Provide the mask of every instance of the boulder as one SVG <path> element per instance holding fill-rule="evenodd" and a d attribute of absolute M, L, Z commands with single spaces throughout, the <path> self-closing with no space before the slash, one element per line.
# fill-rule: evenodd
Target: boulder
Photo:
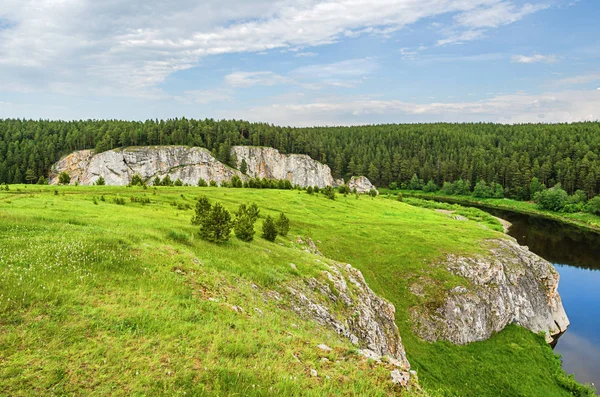
<path fill-rule="evenodd" d="M 266 147 L 240 146 L 234 146 L 231 151 L 237 158 L 239 165 L 243 159 L 247 164 L 247 175 L 254 178 L 281 179 L 287 179 L 294 185 L 298 185 L 303 187 L 314 186 L 321 188 L 334 185 L 334 180 L 331 174 L 330 168 L 326 165 L 314 160 L 307 155 L 293 154 L 283 154 L 274 148 Z"/>
<path fill-rule="evenodd" d="M 551 264 L 517 243 L 513 238 L 490 241 L 493 247 L 488 254 L 470 257 L 453 255 L 449 255 L 443 264 L 450 272 L 465 279 L 465 284 L 448 290 L 444 299 L 411 308 L 411 317 L 415 331 L 421 337 L 429 341 L 447 340 L 457 344 L 464 344 L 489 338 L 493 333 L 501 330 L 510 323 L 516 323 L 536 333 L 544 332 L 547 342 L 552 342 L 555 336 L 565 331 L 569 323 L 558 292 L 559 274 Z M 424 290 L 423 286 L 413 285 L 411 291 Z"/>
<path fill-rule="evenodd" d="M 369 193 L 371 189 L 376 189 L 374 185 L 370 182 L 368 178 L 364 176 L 353 176 L 348 183 L 348 186 L 351 192 L 356 188 L 357 193 L 361 194 L 365 193 Z"/>

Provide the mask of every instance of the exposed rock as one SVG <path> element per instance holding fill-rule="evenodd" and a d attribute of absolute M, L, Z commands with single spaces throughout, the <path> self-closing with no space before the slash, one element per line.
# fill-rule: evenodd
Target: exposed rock
<path fill-rule="evenodd" d="M 409 372 L 401 371 L 397 369 L 396 369 L 392 371 L 391 370 L 392 383 L 397 384 L 401 386 L 407 386 L 409 382 L 411 374 Z"/>
<path fill-rule="evenodd" d="M 370 182 L 368 178 L 364 176 L 353 176 L 348 183 L 348 187 L 352 192 L 355 188 L 358 194 L 369 193 L 371 189 L 376 189 L 374 185 Z"/>
<path fill-rule="evenodd" d="M 339 187 L 344 185 L 345 183 L 345 182 L 343 178 L 339 178 L 341 179 L 334 179 L 333 186 L 334 187 Z"/>
<path fill-rule="evenodd" d="M 321 324 L 332 328 L 339 334 L 350 339 L 354 344 L 371 351 L 379 357 L 384 356 L 389 356 L 391 361 L 395 362 L 404 369 L 410 368 L 395 321 L 395 310 L 394 306 L 376 295 L 367 285 L 361 272 L 350 265 L 327 260 L 329 268 L 318 278 L 310 278 L 289 288 L 292 309 L 302 315 L 310 317 Z"/>
<path fill-rule="evenodd" d="M 232 149 L 232 154 L 235 154 L 240 164 L 243 159 L 247 164 L 247 175 L 254 178 L 257 177 L 271 179 L 287 179 L 294 185 L 299 185 L 303 187 L 314 186 L 322 187 L 334 185 L 334 181 L 329 167 L 312 159 L 308 155 L 292 154 L 283 154 L 273 148 L 267 147 L 235 146 Z"/>
<path fill-rule="evenodd" d="M 128 185 L 135 174 L 140 175 L 142 179 L 150 184 L 156 176 L 163 178 L 168 175 L 174 181 L 180 178 L 183 183 L 196 185 L 200 177 L 207 182 L 213 180 L 219 183 L 230 180 L 235 175 L 245 178 L 241 173 L 228 167 L 216 160 L 208 150 L 202 148 L 178 146 L 161 146 L 159 147 L 139 147 L 111 150 L 96 155 L 89 150 L 75 152 L 63 158 L 52 167 L 50 178 L 50 184 L 57 184 L 59 173 L 66 171 L 71 177 L 71 183 L 78 181 L 83 185 L 93 185 L 102 175 L 107 185 Z"/>
<path fill-rule="evenodd" d="M 328 346 L 324 344 L 319 344 L 317 347 L 321 350 L 326 351 L 324 352 L 329 352 L 333 350 Z"/>
<path fill-rule="evenodd" d="M 318 373 L 315 369 L 311 369 L 310 372 L 311 376 L 314 377 L 318 377 Z"/>
<path fill-rule="evenodd" d="M 565 331 L 569 323 L 558 292 L 559 275 L 552 265 L 512 239 L 492 240 L 494 247 L 488 255 L 468 258 L 461 256 L 449 255 L 445 264 L 448 270 L 466 279 L 468 285 L 456 287 L 447 293 L 446 299 L 438 304 L 427 304 L 422 307 L 416 307 L 411 310 L 411 317 L 418 335 L 429 341 L 446 340 L 459 344 L 463 344 L 486 339 L 510 323 L 516 323 L 536 333 L 544 332 L 549 343 L 552 337 Z"/>

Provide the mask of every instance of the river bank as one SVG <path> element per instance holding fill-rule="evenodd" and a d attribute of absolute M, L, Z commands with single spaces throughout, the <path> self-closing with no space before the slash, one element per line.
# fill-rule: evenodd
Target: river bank
<path fill-rule="evenodd" d="M 538 216 L 574 226 L 582 229 L 600 233 L 600 217 L 586 213 L 559 213 L 548 211 L 538 209 L 535 203 L 531 202 L 526 202 L 509 199 L 480 199 L 469 196 L 453 196 L 436 193 L 426 193 L 419 191 L 389 191 L 382 188 L 382 193 L 396 194 L 402 193 L 404 197 L 413 197 L 423 199 L 434 200 L 463 205 L 510 211 L 528 215 Z"/>

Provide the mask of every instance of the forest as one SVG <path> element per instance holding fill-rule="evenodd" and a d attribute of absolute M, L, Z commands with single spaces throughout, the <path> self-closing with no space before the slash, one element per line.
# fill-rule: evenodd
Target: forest
<path fill-rule="evenodd" d="M 153 145 L 183 145 L 206 147 L 220 160 L 230 164 L 230 147 L 234 145 L 271 146 L 283 152 L 305 154 L 330 166 L 335 178 L 365 175 L 378 187 L 408 187 L 415 178 L 424 184 L 430 181 L 441 188 L 445 182 L 464 181 L 472 191 L 480 181 L 502 186 L 506 197 L 527 200 L 531 198 L 530 186 L 534 177 L 549 188 L 559 183 L 570 195 L 581 189 L 590 198 L 600 193 L 600 122 L 587 122 L 567 124 L 532 124 L 506 125 L 487 123 L 392 124 L 344 127 L 318 127 L 304 128 L 284 127 L 238 120 L 182 119 L 131 121 L 107 120 L 61 121 L 8 119 L 0 120 L 0 183 L 34 183 L 47 175 L 53 163 L 72 151 L 90 148 L 100 152 L 119 147 Z"/>

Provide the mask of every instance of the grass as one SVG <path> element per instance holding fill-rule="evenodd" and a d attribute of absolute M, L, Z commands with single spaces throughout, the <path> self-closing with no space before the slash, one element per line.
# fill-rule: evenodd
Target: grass
<path fill-rule="evenodd" d="M 588 230 L 600 232 L 600 216 L 584 212 L 572 213 L 562 213 L 545 210 L 540 209 L 534 202 L 528 201 L 520 201 L 506 198 L 502 199 L 496 199 L 492 198 L 486 199 L 477 198 L 470 196 L 448 195 L 444 195 L 440 193 L 427 193 L 420 191 L 401 191 L 403 195 L 407 197 L 427 199 L 431 200 L 435 198 L 443 199 L 468 206 L 469 205 L 476 205 L 485 207 L 511 211 L 526 214 L 539 216 L 565 223 Z M 391 194 L 396 194 L 400 191 L 385 191 Z"/>
<path fill-rule="evenodd" d="M 465 282 L 435 264 L 449 253 L 472 254 L 484 252 L 486 239 L 503 237 L 483 223 L 458 221 L 430 210 L 379 198 L 340 196 L 335 201 L 297 191 L 181 187 L 149 189 L 117 187 L 44 187 L 19 185 L 0 193 L 0 395 L 60 394 L 141 395 L 388 395 L 400 392 L 390 382 L 389 370 L 358 357 L 354 346 L 330 330 L 295 315 L 284 302 L 266 298 L 274 291 L 284 293 L 288 284 L 320 274 L 324 265 L 314 256 L 296 248 L 296 236 L 311 237 L 325 256 L 352 264 L 361 270 L 372 289 L 396 305 L 396 320 L 410 359 L 429 395 L 519 395 L 568 396 L 578 385 L 562 372 L 560 364 L 542 338 L 514 325 L 487 341 L 464 346 L 421 342 L 411 331 L 407 309 L 441 299 L 446 289 Z M 257 202 L 263 218 L 283 211 L 291 220 L 290 236 L 270 243 L 258 237 L 249 244 L 234 238 L 219 246 L 198 239 L 195 227 L 190 225 L 194 198 L 203 193 L 233 210 L 241 203 Z M 436 288 L 424 299 L 410 294 L 407 286 L 422 276 L 435 281 Z M 326 354 L 315 347 L 322 342 L 335 349 Z M 129 198 L 149 198 L 151 203 L 141 203 Z M 113 204 L 116 198 L 125 199 L 125 205 Z M 316 378 L 309 375 L 313 367 L 320 375 Z M 243 307 L 243 312 L 232 310 L 233 306 Z"/>

